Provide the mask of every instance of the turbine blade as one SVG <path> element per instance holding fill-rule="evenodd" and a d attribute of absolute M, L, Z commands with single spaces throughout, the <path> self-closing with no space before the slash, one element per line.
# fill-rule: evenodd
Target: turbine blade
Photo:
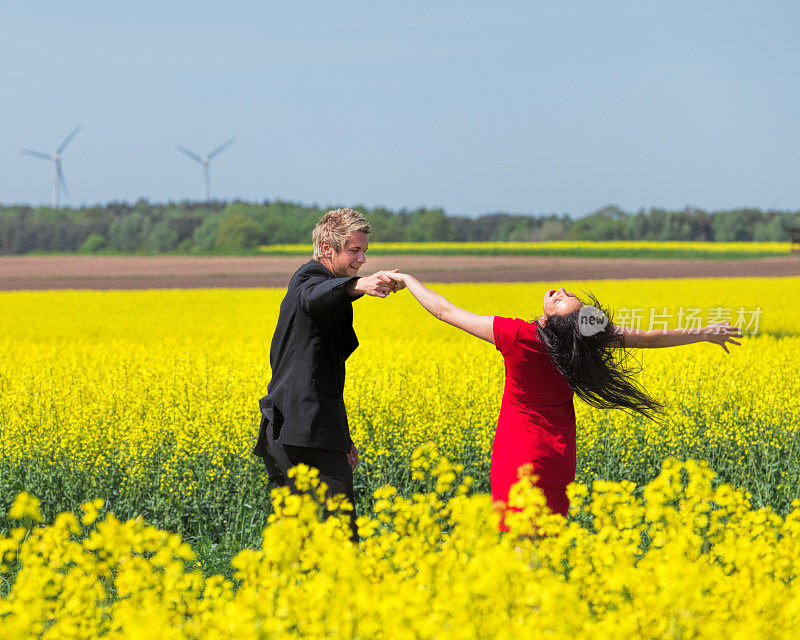
<path fill-rule="evenodd" d="M 179 144 L 176 144 L 175 146 L 177 150 L 178 150 L 185 154 L 194 160 L 202 164 L 202 158 L 198 155 Z"/>
<path fill-rule="evenodd" d="M 61 163 L 62 162 L 58 161 L 57 166 L 57 172 L 60 185 L 66 195 L 69 195 L 69 190 L 65 181 Z"/>
<path fill-rule="evenodd" d="M 206 156 L 209 160 L 216 156 L 229 146 L 236 140 L 231 139 L 226 142 L 215 149 Z"/>
<path fill-rule="evenodd" d="M 56 151 L 56 154 L 60 154 L 77 134 L 82 127 L 78 125 L 66 138 L 61 144 Z"/>
<path fill-rule="evenodd" d="M 20 149 L 20 153 L 34 157 L 50 160 L 54 159 L 50 156 L 52 155 L 44 153 L 25 149 Z"/>

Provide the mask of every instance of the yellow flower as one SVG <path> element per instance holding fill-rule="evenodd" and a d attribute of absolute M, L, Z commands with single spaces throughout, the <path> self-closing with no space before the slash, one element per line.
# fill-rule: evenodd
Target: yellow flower
<path fill-rule="evenodd" d="M 18 494 L 13 502 L 11 507 L 8 512 L 8 517 L 13 520 L 23 520 L 28 518 L 36 522 L 42 522 L 43 518 L 39 507 L 41 502 L 38 498 L 24 491 Z"/>

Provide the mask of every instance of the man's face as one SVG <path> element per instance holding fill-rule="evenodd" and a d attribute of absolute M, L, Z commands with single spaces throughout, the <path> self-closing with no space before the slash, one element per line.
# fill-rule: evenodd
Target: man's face
<path fill-rule="evenodd" d="M 341 251 L 335 252 L 325 241 L 322 246 L 324 257 L 320 262 L 330 269 L 333 274 L 337 277 L 343 277 L 356 276 L 360 268 L 366 261 L 365 253 L 368 247 L 368 234 L 358 231 L 350 236 Z"/>

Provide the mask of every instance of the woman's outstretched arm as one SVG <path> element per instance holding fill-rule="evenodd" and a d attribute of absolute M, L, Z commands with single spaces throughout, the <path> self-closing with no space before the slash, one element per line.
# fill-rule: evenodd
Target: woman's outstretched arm
<path fill-rule="evenodd" d="M 495 316 L 487 316 L 479 315 L 458 307 L 441 295 L 433 291 L 418 281 L 415 277 L 401 273 L 386 272 L 389 277 L 403 284 L 426 310 L 439 319 L 472 335 L 494 344 L 493 321 Z"/>
<path fill-rule="evenodd" d="M 713 324 L 708 326 L 685 330 L 677 329 L 642 331 L 634 329 L 618 328 L 618 332 L 624 337 L 624 346 L 631 348 L 662 348 L 678 346 L 706 341 L 718 344 L 729 354 L 727 343 L 738 345 L 741 344 L 732 338 L 741 338 L 743 334 L 739 328 L 732 326 L 728 322 Z"/>

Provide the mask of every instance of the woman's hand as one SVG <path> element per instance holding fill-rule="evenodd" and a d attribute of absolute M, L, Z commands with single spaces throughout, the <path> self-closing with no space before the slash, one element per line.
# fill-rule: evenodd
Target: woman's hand
<path fill-rule="evenodd" d="M 384 272 L 387 276 L 396 282 L 398 286 L 395 291 L 401 290 L 407 286 L 407 282 L 410 277 L 408 274 L 395 272 L 396 271 L 387 271 L 389 272 Z"/>
<path fill-rule="evenodd" d="M 362 294 L 376 297 L 385 298 L 391 293 L 401 290 L 404 286 L 402 286 L 390 276 L 397 275 L 394 271 L 381 270 L 369 276 L 359 278 L 355 280 L 349 285 L 351 294 L 355 296 Z"/>
<path fill-rule="evenodd" d="M 730 322 L 715 323 L 701 329 L 701 331 L 707 341 L 718 344 L 724 349 L 726 353 L 730 353 L 726 343 L 730 343 L 738 346 L 741 344 L 732 338 L 742 338 L 743 335 L 738 327 L 730 326 Z"/>

